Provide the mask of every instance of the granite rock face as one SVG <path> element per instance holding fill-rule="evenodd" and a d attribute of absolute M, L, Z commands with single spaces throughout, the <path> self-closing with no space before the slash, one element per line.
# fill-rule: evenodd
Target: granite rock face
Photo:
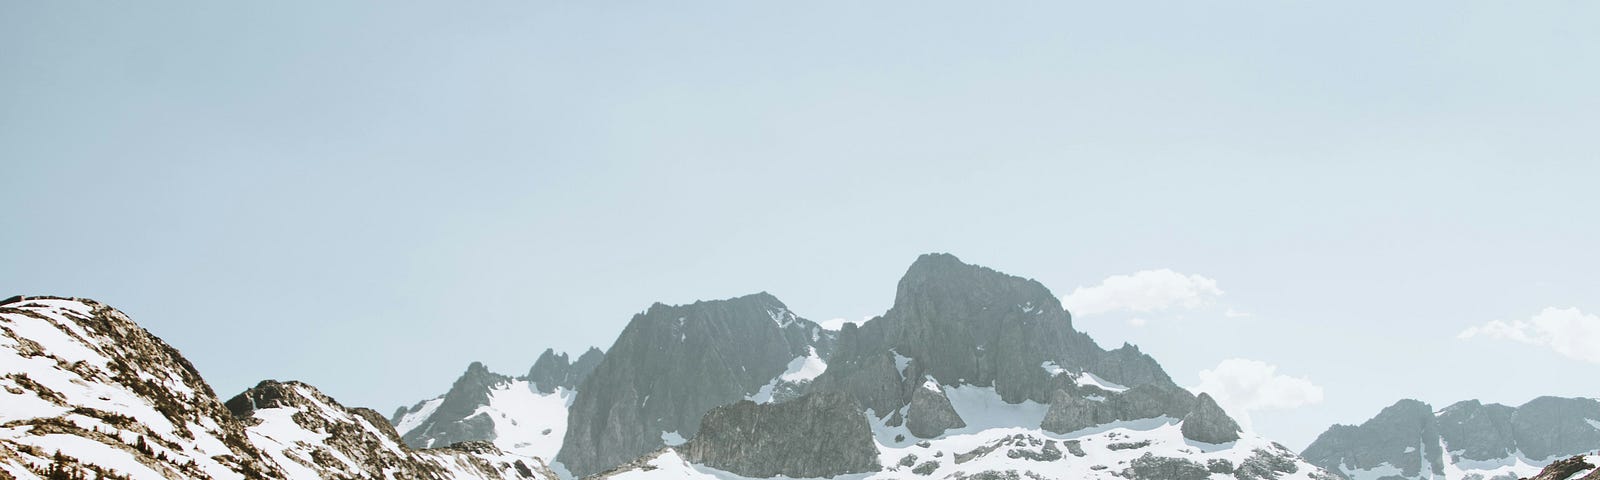
<path fill-rule="evenodd" d="M 1209 394 L 1203 393 L 1197 397 L 1195 405 L 1183 419 L 1181 430 L 1184 437 L 1191 440 L 1213 444 L 1220 444 L 1239 440 L 1241 430 L 1238 424 L 1223 411 L 1215 402 Z"/>
<path fill-rule="evenodd" d="M 541 393 L 553 393 L 557 388 L 574 389 L 591 374 L 604 358 L 604 353 L 597 348 L 592 347 L 573 361 L 569 361 L 569 356 L 565 353 L 556 354 L 553 349 L 545 350 L 530 369 L 527 378 L 534 386 L 535 390 Z"/>
<path fill-rule="evenodd" d="M 952 406 L 942 387 L 930 380 L 913 391 L 906 415 L 906 426 L 911 433 L 920 438 L 933 438 L 942 434 L 947 430 L 965 427 L 966 424 Z"/>
<path fill-rule="evenodd" d="M 1359 426 L 1335 425 L 1321 435 L 1301 455 L 1310 462 L 1337 473 L 1345 470 L 1362 470 L 1385 466 L 1397 468 L 1407 477 L 1414 477 L 1428 464 L 1431 472 L 1442 473 L 1444 463 L 1477 463 L 1507 459 L 1520 455 L 1536 465 L 1561 457 L 1600 449 L 1600 401 L 1584 398 L 1539 397 L 1516 408 L 1497 404 L 1484 404 L 1475 400 L 1458 402 L 1435 414 L 1427 404 L 1413 400 L 1402 400 Z M 1443 453 L 1438 446 L 1441 442 L 1450 449 Z"/>
<path fill-rule="evenodd" d="M 663 433 L 674 432 L 686 439 L 694 436 L 700 428 L 702 416 L 711 409 L 744 400 L 785 372 L 790 363 L 814 350 L 825 359 L 833 348 L 834 336 L 814 323 L 797 316 L 772 295 L 761 293 L 726 300 L 698 302 L 680 306 L 657 304 L 633 318 L 590 375 L 580 385 L 569 411 L 568 426 L 558 460 L 576 475 L 590 475 L 624 463 L 664 446 Z"/>
<path fill-rule="evenodd" d="M 1566 456 L 1600 449 L 1600 401 L 1588 398 L 1565 398 L 1546 396 L 1534 399 L 1516 408 L 1512 415 L 1512 428 L 1517 448 L 1530 458 L 1549 458 L 1557 456 Z"/>
<path fill-rule="evenodd" d="M 870 427 L 853 400 L 839 393 L 816 393 L 787 402 L 774 404 L 761 404 L 745 401 L 711 410 L 705 415 L 695 438 L 679 448 L 686 460 L 749 477 L 783 476 L 793 478 L 833 477 L 839 475 L 881 470 Z"/>
<path fill-rule="evenodd" d="M 1425 463 L 1432 466 L 1432 474 L 1443 475 L 1443 462 L 1438 428 L 1430 405 L 1419 401 L 1406 399 L 1382 410 L 1377 416 L 1358 427 L 1337 425 L 1318 437 L 1301 455 L 1308 461 L 1338 473 L 1341 465 L 1353 469 L 1370 469 L 1382 465 L 1398 468 L 1404 476 L 1415 477 L 1421 474 Z"/>
<path fill-rule="evenodd" d="M 485 416 L 475 414 L 480 407 L 488 405 L 491 388 L 496 385 L 511 381 L 510 377 L 494 373 L 481 363 L 473 361 L 462 375 L 455 381 L 438 406 L 421 424 L 405 433 L 403 440 L 405 444 L 414 448 L 427 448 L 444 446 L 459 442 L 489 440 L 494 440 L 494 422 Z"/>
<path fill-rule="evenodd" d="M 1196 397 L 1180 387 L 1155 384 L 1146 384 L 1118 393 L 1113 393 L 1106 397 L 1080 398 L 1066 390 L 1059 390 L 1054 397 L 1040 426 L 1045 430 L 1056 433 L 1068 433 L 1095 426 L 1113 422 L 1156 418 L 1164 416 L 1179 420 L 1186 417 L 1196 405 Z M 1220 409 L 1210 414 L 1220 416 L 1216 421 L 1226 420 L 1232 422 Z"/>
<path fill-rule="evenodd" d="M 893 308 L 859 327 L 848 325 L 839 333 L 839 348 L 829 360 L 829 369 L 811 385 L 811 391 L 845 392 L 881 419 L 903 414 L 909 422 L 914 417 L 907 409 L 926 375 L 941 385 L 962 385 L 993 388 L 1008 404 L 1029 401 L 1048 403 L 1064 397 L 1115 397 L 1110 406 L 1073 405 L 1085 412 L 1060 411 L 1053 423 L 1062 427 L 1079 423 L 1070 416 L 1090 420 L 1148 418 L 1165 414 L 1183 418 L 1194 398 L 1176 385 L 1154 360 L 1129 344 L 1108 352 L 1072 327 L 1072 317 L 1049 290 L 1036 281 L 969 264 L 945 253 L 919 256 L 899 282 Z M 1074 379 L 1091 375 L 1130 390 L 1121 393 L 1077 385 Z"/>

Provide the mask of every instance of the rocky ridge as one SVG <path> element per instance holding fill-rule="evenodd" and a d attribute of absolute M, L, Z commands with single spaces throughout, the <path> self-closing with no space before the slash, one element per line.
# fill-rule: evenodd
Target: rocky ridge
<path fill-rule="evenodd" d="M 55 297 L 15 297 L 0 303 L 0 406 L 0 476 L 22 479 L 65 478 L 196 479 L 368 478 L 375 474 L 398 478 L 548 478 L 535 459 L 513 458 L 494 450 L 469 446 L 464 449 L 416 452 L 397 445 L 397 437 L 374 411 L 347 409 L 305 385 L 268 382 L 246 393 L 233 404 L 249 414 L 240 416 L 221 402 L 192 365 L 175 350 L 113 308 L 91 300 Z"/>
<path fill-rule="evenodd" d="M 1586 398 L 1539 397 L 1517 407 L 1484 403 L 1474 400 L 1462 401 L 1438 411 L 1423 402 L 1406 399 L 1382 410 L 1379 414 L 1358 426 L 1335 425 L 1319 436 L 1301 455 L 1309 461 L 1347 478 L 1387 477 L 1411 479 L 1439 476 L 1458 478 L 1473 476 L 1487 480 L 1507 480 L 1529 475 L 1559 458 L 1600 448 L 1600 401 Z"/>

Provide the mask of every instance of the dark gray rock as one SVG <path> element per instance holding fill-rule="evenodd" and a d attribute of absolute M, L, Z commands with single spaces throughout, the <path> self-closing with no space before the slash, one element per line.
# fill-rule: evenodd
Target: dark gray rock
<path fill-rule="evenodd" d="M 1146 419 L 1165 416 L 1180 420 L 1186 416 L 1196 401 L 1194 396 L 1182 388 L 1152 383 L 1138 386 L 1123 392 L 1112 394 L 1099 401 L 1078 397 L 1062 389 L 1054 396 L 1040 427 L 1047 431 L 1064 434 L 1095 426 L 1113 422 Z"/>
<path fill-rule="evenodd" d="M 855 402 L 847 396 L 836 393 L 818 393 L 807 395 L 789 402 L 774 404 L 758 404 L 747 401 L 713 409 L 703 417 L 697 436 L 678 449 L 692 462 L 750 477 L 770 477 L 780 475 L 793 478 L 831 477 L 844 474 L 879 471 L 878 452 L 865 416 L 861 414 Z"/>
<path fill-rule="evenodd" d="M 1224 459 L 1212 459 L 1207 461 L 1206 467 L 1211 473 L 1230 474 L 1234 473 L 1235 467 L 1231 461 Z"/>
<path fill-rule="evenodd" d="M 1205 480 L 1209 479 L 1210 472 L 1206 466 L 1190 460 L 1180 458 L 1158 457 L 1151 453 L 1147 453 L 1131 462 L 1130 466 L 1122 476 L 1137 480 Z"/>
<path fill-rule="evenodd" d="M 1600 422 L 1600 401 L 1587 398 L 1565 398 L 1545 396 L 1534 399 L 1516 408 L 1511 422 L 1517 446 L 1527 457 L 1535 459 L 1548 459 L 1568 456 L 1600 449 L 1600 429 L 1588 421 Z"/>
<path fill-rule="evenodd" d="M 475 414 L 480 407 L 488 405 L 490 392 L 493 387 L 511 381 L 510 377 L 490 372 L 482 363 L 473 362 L 444 396 L 443 400 L 429 417 L 402 437 L 405 444 L 414 448 L 440 447 L 459 442 L 494 440 L 494 425 L 491 418 Z"/>
<path fill-rule="evenodd" d="M 1178 388 L 1153 360 L 1130 345 L 1108 353 L 1072 326 L 1071 316 L 1050 291 L 1036 281 L 969 264 L 945 253 L 919 256 L 899 282 L 893 307 L 881 316 L 858 327 L 848 326 L 840 332 L 838 349 L 830 359 L 828 370 L 811 385 L 811 391 L 844 391 L 883 419 L 909 404 L 924 374 L 944 385 L 968 385 L 994 388 L 1004 401 L 1014 403 L 1026 400 L 1051 402 L 1056 391 L 1065 389 L 1076 396 L 1096 393 L 1075 388 L 1069 375 L 1053 376 L 1041 366 L 1048 362 L 1074 375 L 1087 371 L 1131 388 L 1147 385 Z M 895 364 L 896 355 L 911 359 L 911 366 L 903 373 Z M 1187 401 L 1179 410 L 1187 411 Z"/>
<path fill-rule="evenodd" d="M 1432 409 L 1427 403 L 1406 399 L 1384 409 L 1378 415 L 1359 426 L 1336 425 L 1321 435 L 1300 455 L 1309 462 L 1332 472 L 1341 472 L 1341 466 L 1351 469 L 1369 469 L 1383 465 L 1399 468 L 1406 477 L 1415 477 L 1422 472 L 1424 460 L 1433 466 L 1432 473 L 1443 476 L 1443 464 L 1439 433 Z"/>
<path fill-rule="evenodd" d="M 1195 405 L 1183 419 L 1181 430 L 1183 436 L 1188 439 L 1211 444 L 1219 444 L 1237 441 L 1240 437 L 1241 430 L 1238 424 L 1222 410 L 1208 394 L 1202 393 L 1197 398 Z"/>
<path fill-rule="evenodd" d="M 965 427 L 965 423 L 954 409 L 941 387 L 934 383 L 933 386 L 936 390 L 921 386 L 915 389 L 911 396 L 911 401 L 906 414 L 906 428 L 914 435 L 920 438 L 933 438 L 943 434 L 946 430 Z"/>
<path fill-rule="evenodd" d="M 1301 454 L 1310 462 L 1337 473 L 1340 465 L 1354 469 L 1386 465 L 1398 468 L 1408 475 L 1414 475 L 1423 459 L 1433 463 L 1437 473 L 1443 454 L 1437 446 L 1441 439 L 1453 451 L 1448 453 L 1455 461 L 1496 460 L 1511 457 L 1519 452 L 1531 460 L 1538 461 L 1600 450 L 1600 430 L 1590 422 L 1600 422 L 1600 401 L 1582 398 L 1540 397 L 1515 408 L 1497 404 L 1484 404 L 1475 400 L 1458 402 L 1435 414 L 1423 403 L 1408 400 L 1397 403 L 1358 427 L 1334 425 Z M 1419 452 L 1415 450 L 1417 445 L 1425 447 Z"/>
<path fill-rule="evenodd" d="M 633 318 L 590 375 L 579 386 L 569 411 L 567 432 L 557 459 L 578 476 L 590 475 L 624 463 L 662 447 L 662 432 L 677 432 L 685 438 L 695 437 L 704 415 L 713 408 L 737 402 L 754 393 L 785 371 L 790 361 L 815 349 L 826 359 L 834 338 L 814 323 L 794 315 L 781 301 L 765 292 L 727 300 L 698 302 L 681 306 L 655 305 Z"/>
<path fill-rule="evenodd" d="M 597 348 L 591 348 L 574 361 L 570 361 L 566 353 L 556 354 L 553 349 L 545 350 L 530 369 L 527 378 L 533 384 L 536 391 L 547 394 L 554 392 L 557 388 L 574 389 L 600 364 L 605 354 Z"/>
<path fill-rule="evenodd" d="M 1298 469 L 1293 454 L 1289 452 L 1274 452 L 1266 450 L 1255 450 L 1251 456 L 1241 463 L 1235 470 L 1234 475 L 1238 480 L 1276 480 L 1284 476 L 1296 473 Z"/>
<path fill-rule="evenodd" d="M 1064 434 L 1073 432 L 1098 425 L 1099 419 L 1105 415 L 1098 412 L 1101 408 L 1100 402 L 1083 399 L 1075 396 L 1065 391 L 1058 391 L 1054 397 L 1041 424 L 1042 429 L 1050 432 Z"/>
<path fill-rule="evenodd" d="M 1461 458 L 1473 460 L 1488 460 L 1508 457 L 1515 452 L 1516 441 L 1513 432 L 1512 419 L 1516 409 L 1505 405 L 1493 404 L 1485 405 L 1475 399 L 1456 403 L 1444 409 L 1437 417 L 1439 432 L 1453 451 L 1458 451 Z"/>

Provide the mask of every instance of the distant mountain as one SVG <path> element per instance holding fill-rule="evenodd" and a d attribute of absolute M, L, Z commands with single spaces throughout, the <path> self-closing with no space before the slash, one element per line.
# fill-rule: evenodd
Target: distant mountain
<path fill-rule="evenodd" d="M 397 433 L 373 410 L 345 408 L 309 386 L 295 382 L 266 381 L 223 404 L 190 363 L 175 350 L 114 309 L 90 300 L 50 297 L 15 297 L 0 303 L 0 477 L 24 479 L 63 478 L 198 479 L 407 478 L 551 479 L 553 475 L 539 459 L 508 454 L 486 444 L 463 444 L 444 449 L 417 451 L 401 446 Z"/>
<path fill-rule="evenodd" d="M 678 431 L 689 441 L 682 446 L 632 445 L 625 455 L 587 459 L 581 474 L 612 465 L 600 478 L 648 478 L 829 477 L 874 478 L 1060 478 L 1205 479 L 1215 475 L 1250 479 L 1334 479 L 1285 448 L 1242 430 L 1208 395 L 1197 396 L 1175 385 L 1154 359 L 1128 344 L 1109 352 L 1075 329 L 1056 296 L 1038 282 L 963 263 L 949 254 L 920 256 L 900 281 L 893 308 L 861 325 L 844 325 L 820 375 L 799 389 L 805 395 L 727 405 L 734 392 L 708 398 L 725 403 L 708 411 L 694 431 Z M 575 407 L 610 377 L 601 374 L 619 354 L 615 346 L 600 369 L 582 386 Z M 629 340 L 660 345 L 684 336 L 658 331 Z M 780 358 L 766 359 L 763 373 L 741 380 L 746 391 L 776 369 Z M 612 414 L 594 424 L 614 429 L 635 423 L 632 417 Z M 656 451 L 629 462 L 649 446 Z M 622 403 L 645 402 L 637 396 Z M 572 458 L 564 448 L 561 462 Z"/>
<path fill-rule="evenodd" d="M 1301 455 L 1309 461 L 1351 480 L 1443 478 L 1452 479 L 1509 480 L 1532 475 L 1559 458 L 1600 449 L 1600 401 L 1587 398 L 1539 397 L 1516 408 L 1497 404 L 1484 404 L 1476 400 L 1462 401 L 1435 412 L 1427 403 L 1409 399 L 1398 402 L 1359 426 L 1335 425 L 1318 437 Z"/>
<path fill-rule="evenodd" d="M 516 378 L 494 373 L 481 363 L 473 362 L 445 394 L 397 410 L 389 420 L 400 433 L 407 445 L 416 448 L 428 448 L 469 441 L 487 441 L 506 451 L 530 457 L 553 458 L 558 452 L 567 427 L 567 411 L 576 392 L 576 385 L 588 376 L 605 356 L 600 350 L 591 348 L 573 363 L 565 353 L 558 354 L 548 348 L 537 360 L 526 377 Z"/>
<path fill-rule="evenodd" d="M 766 400 L 786 398 L 826 367 L 821 360 L 832 351 L 835 334 L 797 315 L 771 294 L 760 293 L 731 299 L 676 306 L 656 304 L 633 318 L 590 375 L 581 383 L 568 415 L 566 434 L 557 460 L 574 475 L 589 475 L 620 465 L 667 445 L 677 445 L 699 432 L 701 417 L 714 408 L 747 399 Z"/>

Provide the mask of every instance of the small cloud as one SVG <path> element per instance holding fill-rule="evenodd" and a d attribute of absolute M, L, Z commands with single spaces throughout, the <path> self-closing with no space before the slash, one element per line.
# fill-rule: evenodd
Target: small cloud
<path fill-rule="evenodd" d="M 856 324 L 858 327 L 864 324 L 875 316 L 868 315 L 857 321 L 853 321 L 842 318 L 836 318 L 819 322 L 818 323 L 821 328 L 832 331 L 838 331 L 842 329 L 845 324 Z"/>
<path fill-rule="evenodd" d="M 1138 317 L 1133 317 L 1135 318 L 1130 318 L 1127 322 L 1130 326 L 1137 327 L 1144 327 L 1149 323 L 1146 319 Z"/>
<path fill-rule="evenodd" d="M 1494 320 L 1481 325 L 1469 327 L 1458 334 L 1457 338 L 1464 340 L 1480 337 L 1511 341 L 1550 348 L 1562 356 L 1591 363 L 1600 363 L 1600 350 L 1594 347 L 1600 344 L 1600 316 L 1584 313 L 1577 308 L 1560 308 L 1548 307 L 1527 320 L 1502 321 Z"/>
<path fill-rule="evenodd" d="M 1225 293 L 1218 288 L 1215 280 L 1199 275 L 1187 275 L 1167 269 L 1141 271 L 1131 275 L 1115 275 L 1107 278 L 1098 285 L 1090 287 L 1078 287 L 1070 294 L 1063 297 L 1062 301 L 1074 315 L 1087 316 L 1116 311 L 1153 312 L 1178 308 L 1185 309 L 1194 309 L 1208 306 Z"/>
<path fill-rule="evenodd" d="M 1246 312 L 1238 311 L 1230 307 L 1225 311 L 1224 315 L 1228 318 L 1243 318 L 1252 317 L 1253 314 Z"/>
<path fill-rule="evenodd" d="M 1278 374 L 1276 366 L 1260 361 L 1236 358 L 1222 361 L 1215 368 L 1199 371 L 1200 383 L 1189 390 L 1208 393 L 1246 429 L 1250 429 L 1250 415 L 1253 411 L 1269 409 L 1289 409 L 1320 403 L 1324 396 L 1323 388 L 1304 378 Z"/>

